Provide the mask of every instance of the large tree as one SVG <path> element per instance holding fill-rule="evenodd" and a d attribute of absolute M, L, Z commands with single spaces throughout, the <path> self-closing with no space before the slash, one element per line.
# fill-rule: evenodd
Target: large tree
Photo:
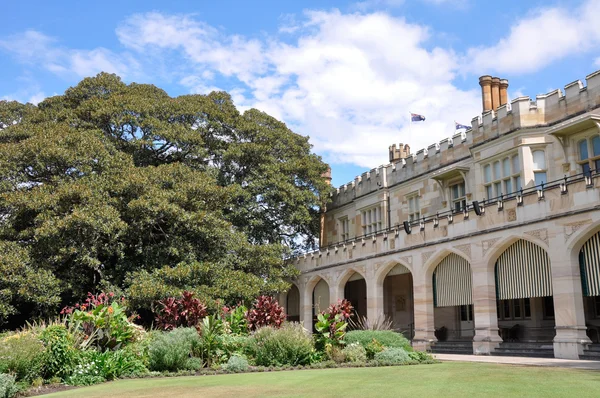
<path fill-rule="evenodd" d="M 281 122 L 255 109 L 239 113 L 227 92 L 171 97 L 154 85 L 125 84 L 117 76 L 103 73 L 86 79 L 60 96 L 52 97 L 35 106 L 0 100 L 0 245 L 9 245 L 12 255 L 3 257 L 1 267 L 14 267 L 17 276 L 5 284 L 12 294 L 0 294 L 0 315 L 33 308 L 42 312 L 58 302 L 68 303 L 101 286 L 127 289 L 133 303 L 143 309 L 159 298 L 187 289 L 195 291 L 209 301 L 219 298 L 229 301 L 248 299 L 257 294 L 281 291 L 287 287 L 285 280 L 296 273 L 283 259 L 288 252 L 312 245 L 318 233 L 318 207 L 329 186 L 321 176 L 327 167 L 311 150 L 308 138 L 295 134 Z M 9 287 L 27 279 L 33 269 L 39 272 L 51 289 L 20 294 L 21 289 Z"/>

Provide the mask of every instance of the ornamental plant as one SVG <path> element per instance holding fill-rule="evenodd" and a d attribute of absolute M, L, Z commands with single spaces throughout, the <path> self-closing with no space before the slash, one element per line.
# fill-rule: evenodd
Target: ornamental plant
<path fill-rule="evenodd" d="M 237 306 L 232 308 L 225 306 L 222 307 L 220 317 L 228 326 L 229 330 L 232 334 L 239 335 L 248 335 L 248 323 L 246 318 L 246 314 L 249 310 L 243 305 L 241 304 Z"/>
<path fill-rule="evenodd" d="M 348 325 L 341 314 L 336 314 L 333 316 L 329 313 L 323 312 L 317 315 L 317 322 L 315 326 L 316 331 L 318 332 L 315 337 L 316 348 L 323 351 L 327 351 L 334 347 L 339 347 L 344 345 L 345 330 Z"/>
<path fill-rule="evenodd" d="M 337 304 L 331 304 L 325 312 L 329 314 L 333 318 L 339 314 L 342 320 L 346 321 L 352 316 L 353 308 L 351 302 L 345 299 L 340 299 Z"/>
<path fill-rule="evenodd" d="M 277 328 L 281 327 L 286 318 L 286 315 L 283 308 L 273 297 L 262 295 L 255 300 L 251 309 L 247 312 L 246 317 L 249 330 L 256 330 L 261 327 L 266 326 L 271 326 Z"/>
<path fill-rule="evenodd" d="M 171 297 L 158 301 L 158 307 L 155 318 L 159 328 L 165 330 L 172 330 L 178 327 L 196 327 L 199 323 L 207 314 L 207 307 L 198 299 L 193 297 L 194 293 L 188 291 L 184 291 L 180 298 Z"/>

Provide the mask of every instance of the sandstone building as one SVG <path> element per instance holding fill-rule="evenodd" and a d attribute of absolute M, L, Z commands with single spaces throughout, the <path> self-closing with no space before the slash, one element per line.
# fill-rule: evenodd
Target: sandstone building
<path fill-rule="evenodd" d="M 484 113 L 473 119 L 471 129 L 412 153 L 408 145 L 390 146 L 390 163 L 369 171 L 335 190 L 323 216 L 320 249 L 291 260 L 302 273 L 290 291 L 280 298 L 291 317 L 301 320 L 311 330 L 315 312 L 344 297 L 352 301 L 358 313 L 373 318 L 391 317 L 395 328 L 406 333 L 417 349 L 441 347 L 449 341 L 461 342 L 478 355 L 508 352 L 520 343 L 534 354 L 550 353 L 559 358 L 591 357 L 600 338 L 600 94 L 600 70 L 587 76 L 585 85 L 579 80 L 537 98 L 519 97 L 507 103 L 507 81 L 487 76 L 480 77 Z"/>

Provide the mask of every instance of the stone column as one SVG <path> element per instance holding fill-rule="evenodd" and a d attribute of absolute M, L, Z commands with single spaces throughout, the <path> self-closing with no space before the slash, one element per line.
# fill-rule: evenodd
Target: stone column
<path fill-rule="evenodd" d="M 424 351 L 429 349 L 437 340 L 435 336 L 433 294 L 431 277 L 419 273 L 414 275 L 413 279 L 414 299 L 414 313 L 415 335 L 413 339 L 413 346 L 415 350 Z"/>
<path fill-rule="evenodd" d="M 480 258 L 475 258 L 479 249 L 474 251 L 473 260 L 471 264 L 471 268 L 473 276 L 473 302 L 475 333 L 473 340 L 473 351 L 475 355 L 490 355 L 499 345 L 502 341 L 499 332 L 497 317 L 496 292 L 494 266 L 486 263 Z"/>
<path fill-rule="evenodd" d="M 550 237 L 549 254 L 551 265 L 556 334 L 553 342 L 554 346 L 554 354 L 556 358 L 573 359 L 579 359 L 579 355 L 583 354 L 583 350 L 591 341 L 586 334 L 586 327 L 580 271 L 577 253 L 566 253 L 564 241 L 564 235 L 560 233 L 553 237 Z"/>
<path fill-rule="evenodd" d="M 481 87 L 482 91 L 482 102 L 483 112 L 486 112 L 492 109 L 492 98 L 491 87 L 492 77 L 488 75 L 484 75 L 479 78 L 479 83 Z"/>
<path fill-rule="evenodd" d="M 308 285 L 305 284 L 300 286 L 300 321 L 306 329 L 311 333 L 313 329 L 313 317 L 312 288 Z"/>
<path fill-rule="evenodd" d="M 344 298 L 344 286 L 340 286 L 338 281 L 334 281 L 331 283 L 330 290 L 330 304 L 337 304 L 339 300 L 345 299 Z"/>
<path fill-rule="evenodd" d="M 383 288 L 382 284 L 378 283 L 374 270 L 369 270 L 367 273 L 365 283 L 366 281 L 367 295 L 367 317 L 370 321 L 374 321 L 378 318 L 383 318 L 384 314 L 384 305 Z"/>

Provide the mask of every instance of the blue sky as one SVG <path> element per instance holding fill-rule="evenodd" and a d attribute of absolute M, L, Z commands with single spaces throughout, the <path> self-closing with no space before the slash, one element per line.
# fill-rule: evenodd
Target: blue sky
<path fill-rule="evenodd" d="M 216 89 L 229 91 L 240 110 L 256 107 L 286 122 L 295 132 L 310 136 L 315 149 L 332 167 L 335 186 L 346 183 L 362 172 L 387 162 L 387 146 L 400 142 L 411 144 L 412 152 L 454 134 L 454 120 L 467 125 L 482 110 L 477 76 L 489 74 L 510 80 L 509 97 L 546 93 L 600 69 L 600 0 L 562 1 L 513 1 L 495 2 L 466 0 L 262 1 L 122 1 L 94 2 L 11 1 L 4 5 L 0 36 L 0 98 L 37 103 L 46 97 L 59 94 L 85 77 L 104 71 L 117 73 L 127 82 L 154 83 L 174 96 L 186 93 L 206 93 Z M 409 128 L 409 111 L 425 115 L 427 120 Z"/>

